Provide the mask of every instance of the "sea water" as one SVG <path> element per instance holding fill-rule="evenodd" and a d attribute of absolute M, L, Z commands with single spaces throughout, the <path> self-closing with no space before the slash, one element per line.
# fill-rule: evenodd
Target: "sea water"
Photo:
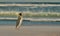
<path fill-rule="evenodd" d="M 37 12 L 60 12 L 60 6 L 46 6 L 48 7 L 40 6 L 0 6 L 0 12 L 7 12 L 5 11 L 12 12 L 10 11 L 17 12 L 34 12 L 32 13 Z M 43 24 L 47 24 L 51 25 L 49 24 L 54 25 L 60 25 L 60 22 L 52 22 L 44 21 L 46 22 L 40 21 L 35 21 L 23 20 L 22 25 L 39 25 Z M 52 2 L 51 3 L 49 2 L 45 3 L 41 2 L 42 3 L 38 2 L 32 2 L 34 3 L 30 2 L 0 2 L 0 4 L 39 4 L 37 5 L 42 4 L 56 4 L 60 5 L 60 1 L 59 4 L 57 1 L 56 3 Z M 0 20 L 0 25 L 16 25 L 16 20 Z M 0 16 L 1 19 L 2 16 Z M 3 17 L 4 19 L 5 17 L 6 16 Z M 14 16 L 14 18 L 15 18 L 15 17 Z"/>
<path fill-rule="evenodd" d="M 46 22 L 40 21 L 35 21 L 23 20 L 22 24 L 23 26 L 27 26 L 38 25 L 47 25 L 45 24 L 50 25 L 60 25 L 60 22 L 52 22 L 44 21 Z M 16 21 L 18 20 L 0 20 L 0 25 L 12 25 L 10 26 L 15 25 L 16 25 Z"/>

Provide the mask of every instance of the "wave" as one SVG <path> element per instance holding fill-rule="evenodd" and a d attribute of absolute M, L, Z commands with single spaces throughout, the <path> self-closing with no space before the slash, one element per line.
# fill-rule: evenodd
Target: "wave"
<path fill-rule="evenodd" d="M 60 4 L 0 4 L 0 6 L 42 6 L 40 7 L 44 6 L 42 7 L 54 6 L 60 6 Z"/>
<path fill-rule="evenodd" d="M 47 7 L 46 5 L 45 7 L 43 3 L 41 6 L 35 5 L 37 6 L 32 5 L 34 6 L 0 6 L 0 11 L 5 11 L 3 12 L 8 11 L 9 12 L 10 11 L 14 11 L 19 12 L 17 11 L 24 12 L 60 12 L 60 8 L 59 10 L 60 6 L 59 5 L 55 6 L 51 6 L 51 5 Z M 42 7 L 42 5 L 43 5 L 43 6 Z"/>
<path fill-rule="evenodd" d="M 23 18 L 23 20 L 35 21 L 60 21 L 60 18 Z M 0 18 L 0 20 L 17 20 L 17 18 Z"/>
<path fill-rule="evenodd" d="M 41 12 L 35 13 L 37 12 L 33 13 L 35 12 L 21 12 L 23 13 L 23 17 L 60 17 L 60 13 L 54 12 Z M 6 17 L 17 17 L 20 12 L 15 12 L 17 11 L 13 12 L 15 11 L 7 12 L 9 11 L 5 12 L 0 12 L 0 18 L 1 16 Z"/>

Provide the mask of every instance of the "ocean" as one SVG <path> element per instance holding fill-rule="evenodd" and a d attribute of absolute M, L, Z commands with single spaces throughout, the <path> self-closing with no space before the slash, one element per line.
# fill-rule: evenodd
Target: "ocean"
<path fill-rule="evenodd" d="M 51 6 L 43 7 L 45 6 L 41 7 L 43 6 L 0 6 L 0 12 L 4 12 L 9 11 L 10 13 L 10 11 L 23 12 L 60 12 L 60 6 Z"/>
<path fill-rule="evenodd" d="M 4 4 L 2 5 L 4 6 L 0 6 L 0 11 L 4 11 L 2 12 L 6 11 L 10 11 L 23 12 L 42 12 L 40 11 L 45 12 L 60 12 L 60 6 L 56 6 L 59 5 L 60 5 L 60 2 L 0 2 L 0 5 Z M 28 4 L 29 6 L 27 6 L 21 5 L 23 6 L 19 5 L 21 6 L 16 6 L 16 4 L 26 4 L 24 5 Z M 8 5 L 11 4 L 15 6 Z M 3 5 L 6 4 L 8 6 Z M 30 3 L 32 6 L 29 5 Z M 51 6 L 52 4 L 54 6 Z M 47 6 L 45 6 L 46 4 Z M 49 4 L 50 6 L 48 6 Z M 35 5 L 35 6 L 34 7 L 34 5 Z M 39 5 L 40 5 L 40 6 L 39 7 Z M 42 5 L 42 6 L 41 7 L 41 5 Z"/>
<path fill-rule="evenodd" d="M 43 21 L 35 21 L 23 20 L 22 25 L 23 26 L 34 26 L 45 25 L 60 25 L 60 22 L 55 22 Z M 16 20 L 0 20 L 0 25 L 4 25 L 7 26 L 5 25 L 11 26 L 15 26 L 16 24 Z"/>
<path fill-rule="evenodd" d="M 35 13 L 40 12 L 60 12 L 60 6 L 37 6 L 41 4 L 46 4 L 44 5 L 48 4 L 52 5 L 50 4 L 56 5 L 60 5 L 60 2 L 0 2 L 0 4 L 39 4 L 36 6 L 0 6 L 0 12 L 8 12 L 6 11 L 11 12 L 11 11 L 16 12 L 33 12 L 33 13 L 37 12 Z M 32 25 L 30 26 L 35 25 L 39 25 L 44 24 L 45 25 L 46 24 L 51 25 L 49 24 L 54 25 L 60 25 L 60 22 L 54 22 L 44 21 L 46 22 L 42 21 L 35 21 L 23 20 L 22 26 L 23 25 L 27 26 L 25 25 Z M 0 20 L 0 25 L 16 25 L 16 20 Z M 1 15 L 0 18 L 2 17 Z M 3 16 L 3 18 L 4 18 L 4 17 Z M 15 18 L 15 17 L 14 16 L 14 18 Z M 35 18 L 35 17 L 34 16 L 34 18 Z M 37 19 L 38 19 L 38 18 L 37 17 Z"/>

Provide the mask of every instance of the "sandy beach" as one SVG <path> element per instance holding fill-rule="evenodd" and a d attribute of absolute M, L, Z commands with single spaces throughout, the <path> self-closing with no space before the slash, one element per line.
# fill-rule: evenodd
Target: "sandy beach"
<path fill-rule="evenodd" d="M 0 36 L 60 36 L 60 26 L 50 26 L 46 25 L 44 26 L 20 26 L 22 27 L 18 30 L 15 29 L 15 26 L 0 26 Z"/>

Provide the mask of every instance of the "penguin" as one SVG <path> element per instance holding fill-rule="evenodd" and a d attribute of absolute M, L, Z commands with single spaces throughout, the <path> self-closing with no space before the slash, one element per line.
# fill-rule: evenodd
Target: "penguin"
<path fill-rule="evenodd" d="M 16 29 L 19 29 L 21 25 L 23 20 L 22 15 L 22 13 L 19 13 L 18 18 L 16 24 Z"/>

